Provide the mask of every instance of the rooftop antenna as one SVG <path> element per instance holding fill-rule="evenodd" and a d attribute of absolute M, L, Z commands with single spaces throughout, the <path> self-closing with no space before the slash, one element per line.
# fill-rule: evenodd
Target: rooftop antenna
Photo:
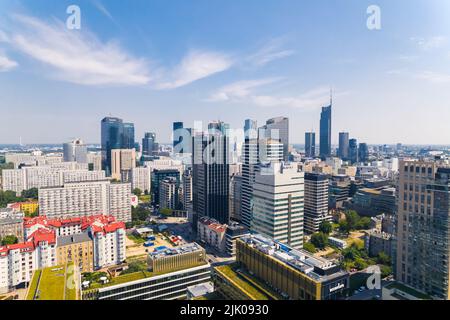
<path fill-rule="evenodd" d="M 332 106 L 333 100 L 333 96 L 332 98 L 333 92 L 332 86 L 330 86 L 330 106 Z"/>

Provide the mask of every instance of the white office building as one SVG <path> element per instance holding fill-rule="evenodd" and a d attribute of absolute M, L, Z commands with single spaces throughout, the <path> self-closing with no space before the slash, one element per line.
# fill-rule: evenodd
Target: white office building
<path fill-rule="evenodd" d="M 303 226 L 304 204 L 304 173 L 299 171 L 296 165 L 280 163 L 273 163 L 268 166 L 262 166 L 256 176 L 253 191 L 253 216 L 251 226 L 252 231 L 265 235 L 295 248 L 301 248 L 303 243 Z"/>

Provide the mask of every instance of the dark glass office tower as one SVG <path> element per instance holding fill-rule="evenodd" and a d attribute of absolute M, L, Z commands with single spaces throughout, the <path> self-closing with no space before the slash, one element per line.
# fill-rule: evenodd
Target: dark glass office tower
<path fill-rule="evenodd" d="M 122 140 L 123 138 L 122 144 L 122 148 L 125 149 L 131 149 L 135 148 L 135 133 L 134 124 L 132 123 L 123 123 L 123 133 Z"/>
<path fill-rule="evenodd" d="M 179 135 L 177 130 L 183 129 L 184 125 L 183 122 L 174 122 L 173 125 L 173 148 L 175 149 L 176 146 L 182 141 L 182 137 Z"/>
<path fill-rule="evenodd" d="M 228 137 L 219 131 L 212 133 L 197 133 L 193 139 L 193 152 L 192 156 L 193 162 L 192 166 L 193 170 L 193 182 L 192 186 L 193 198 L 193 212 L 194 210 L 193 225 L 195 229 L 198 218 L 205 216 L 216 219 L 221 223 L 229 223 L 229 166 L 228 162 L 229 156 Z"/>
<path fill-rule="evenodd" d="M 342 159 L 343 160 L 347 160 L 349 157 L 349 133 L 347 132 L 340 132 L 339 135 L 339 142 L 338 157 Z"/>
<path fill-rule="evenodd" d="M 350 160 L 352 164 L 356 163 L 359 161 L 358 156 L 358 143 L 356 139 L 350 139 L 349 142 L 349 160 Z"/>
<path fill-rule="evenodd" d="M 331 156 L 331 141 L 332 119 L 332 105 L 330 102 L 330 105 L 322 108 L 320 123 L 320 158 L 324 159 Z"/>
<path fill-rule="evenodd" d="M 102 160 L 102 168 L 106 171 L 106 175 L 110 177 L 111 171 L 111 149 L 121 149 L 123 144 L 123 123 L 122 119 L 111 117 L 105 117 L 101 122 L 101 138 Z"/>
<path fill-rule="evenodd" d="M 359 156 L 359 161 L 362 162 L 367 162 L 369 159 L 369 154 L 368 145 L 365 143 L 360 143 L 359 146 L 358 154 Z"/>
<path fill-rule="evenodd" d="M 152 156 L 154 151 L 158 150 L 158 145 L 156 142 L 156 134 L 151 132 L 146 132 L 143 139 L 142 140 L 142 152 L 143 156 Z"/>
<path fill-rule="evenodd" d="M 305 135 L 305 153 L 306 157 L 310 158 L 314 158 L 315 157 L 316 149 L 315 151 L 316 145 L 315 147 L 316 141 L 316 137 L 314 132 L 306 132 Z"/>

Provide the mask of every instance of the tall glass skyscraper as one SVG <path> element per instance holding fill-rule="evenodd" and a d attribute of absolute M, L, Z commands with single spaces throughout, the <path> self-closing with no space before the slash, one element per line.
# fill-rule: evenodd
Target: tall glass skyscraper
<path fill-rule="evenodd" d="M 183 122 L 174 122 L 173 125 L 173 148 L 175 149 L 176 146 L 182 141 L 182 137 L 178 134 L 177 135 L 177 130 L 183 129 L 184 125 Z"/>
<path fill-rule="evenodd" d="M 121 149 L 123 140 L 122 138 L 123 134 L 123 123 L 122 119 L 113 117 L 105 117 L 101 122 L 101 138 L 102 160 L 102 168 L 106 171 L 106 175 L 110 177 L 111 171 L 111 149 Z"/>
<path fill-rule="evenodd" d="M 193 180 L 192 188 L 193 200 L 193 209 L 194 213 L 193 222 L 194 228 L 198 218 L 205 216 L 216 219 L 221 223 L 229 223 L 229 183 L 230 179 L 229 174 L 229 155 L 228 136 L 219 131 L 215 130 L 213 132 L 205 133 L 197 133 L 193 139 L 192 170 Z M 216 127 L 216 122 L 207 127 L 211 129 Z M 227 127 L 222 125 L 221 128 Z"/>
<path fill-rule="evenodd" d="M 132 123 L 123 123 L 123 127 L 122 144 L 122 149 L 131 149 L 135 148 L 135 131 L 134 124 Z"/>
<path fill-rule="evenodd" d="M 134 124 L 132 123 L 123 123 L 123 119 L 112 117 L 105 117 L 101 122 L 101 138 L 102 160 L 102 167 L 106 172 L 107 176 L 111 176 L 111 150 L 116 149 L 135 149 Z"/>
<path fill-rule="evenodd" d="M 289 119 L 286 117 L 278 117 L 267 120 L 266 124 L 261 128 L 266 131 L 265 138 L 275 139 L 283 144 L 283 157 L 284 161 L 289 161 Z"/>
<path fill-rule="evenodd" d="M 359 146 L 358 153 L 359 157 L 359 161 L 362 162 L 367 162 L 369 159 L 369 154 L 368 145 L 365 143 L 360 143 Z"/>
<path fill-rule="evenodd" d="M 332 104 L 330 101 L 330 105 L 322 108 L 320 123 L 320 158 L 324 159 L 331 156 L 331 141 L 332 119 Z"/>
<path fill-rule="evenodd" d="M 343 160 L 347 160 L 349 157 L 349 133 L 347 132 L 340 132 L 339 135 L 339 142 L 338 157 L 339 157 Z"/>
<path fill-rule="evenodd" d="M 349 142 L 349 160 L 350 160 L 352 164 L 356 163 L 359 161 L 358 144 L 357 139 L 350 139 Z"/>
<path fill-rule="evenodd" d="M 143 139 L 142 140 L 142 154 L 145 156 L 152 156 L 154 151 L 158 150 L 158 145 L 156 142 L 156 134 L 152 132 L 146 132 Z"/>
<path fill-rule="evenodd" d="M 306 157 L 311 158 L 315 157 L 316 149 L 316 145 L 315 147 L 316 141 L 316 136 L 314 132 L 306 132 L 305 135 L 305 153 Z"/>

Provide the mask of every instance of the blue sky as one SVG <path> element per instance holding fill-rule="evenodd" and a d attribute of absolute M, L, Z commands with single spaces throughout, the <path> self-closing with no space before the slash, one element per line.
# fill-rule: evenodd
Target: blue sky
<path fill-rule="evenodd" d="M 98 142 L 100 138 L 100 119 L 107 115 L 117 116 L 135 123 L 138 140 L 145 131 L 155 131 L 162 142 L 170 141 L 172 121 L 184 121 L 187 126 L 193 126 L 194 121 L 224 120 L 236 128 L 243 126 L 244 119 L 252 118 L 262 125 L 266 119 L 276 116 L 289 116 L 291 143 L 303 143 L 304 132 L 313 129 L 318 132 L 320 107 L 328 102 L 330 85 L 334 89 L 333 143 L 337 143 L 338 131 L 349 131 L 351 136 L 367 143 L 450 144 L 450 2 L 446 0 L 320 0 L 316 1 L 276 0 L 170 0 L 97 0 L 71 1 L 55 0 L 25 1 L 1 0 L 0 5 L 0 143 L 18 143 L 20 136 L 24 143 L 62 142 L 77 136 L 89 142 Z M 66 9 L 72 3 L 81 8 L 81 30 L 69 30 L 65 27 Z M 370 31 L 366 26 L 367 7 L 373 3 L 381 7 L 381 30 Z"/>

